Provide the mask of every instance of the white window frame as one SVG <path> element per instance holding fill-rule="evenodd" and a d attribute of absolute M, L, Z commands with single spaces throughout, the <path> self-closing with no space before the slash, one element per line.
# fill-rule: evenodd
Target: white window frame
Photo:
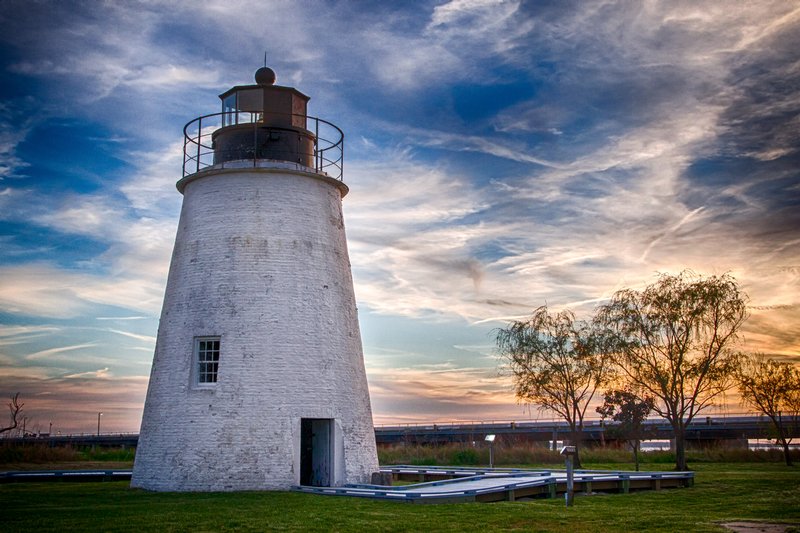
<path fill-rule="evenodd" d="M 200 388 L 209 388 L 217 385 L 219 378 L 219 366 L 221 346 L 221 336 L 201 336 L 194 338 L 193 351 L 193 385 Z M 207 343 L 212 343 L 210 347 Z"/>

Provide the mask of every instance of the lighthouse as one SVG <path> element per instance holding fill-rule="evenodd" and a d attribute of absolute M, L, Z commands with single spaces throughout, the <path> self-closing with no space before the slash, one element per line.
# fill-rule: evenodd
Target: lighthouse
<path fill-rule="evenodd" d="M 373 424 L 342 212 L 342 199 L 349 191 L 343 180 L 343 132 L 332 123 L 306 114 L 309 97 L 293 88 L 276 85 L 276 74 L 265 66 L 256 72 L 254 85 L 236 86 L 220 95 L 222 111 L 190 121 L 184 129 L 184 172 L 176 186 L 183 200 L 162 310 L 131 485 L 155 491 L 217 491 L 287 489 L 297 485 L 330 486 L 367 482 L 378 467 Z"/>

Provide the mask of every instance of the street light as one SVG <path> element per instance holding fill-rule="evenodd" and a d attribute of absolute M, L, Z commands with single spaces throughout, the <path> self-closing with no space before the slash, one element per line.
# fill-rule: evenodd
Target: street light
<path fill-rule="evenodd" d="M 495 439 L 495 435 L 493 434 L 489 434 L 491 435 L 486 435 L 485 440 L 485 441 L 489 443 L 490 457 L 490 468 L 493 468 L 493 447 Z"/>
<path fill-rule="evenodd" d="M 565 496 L 565 502 L 567 507 L 571 507 L 573 505 L 574 493 L 574 482 L 573 461 L 573 457 L 577 455 L 577 450 L 576 446 L 564 446 L 561 450 L 560 454 L 565 456 L 567 480 L 567 484 Z"/>
<path fill-rule="evenodd" d="M 103 414 L 103 412 L 98 412 L 97 425 L 97 435 L 99 438 L 100 434 L 100 418 Z"/>

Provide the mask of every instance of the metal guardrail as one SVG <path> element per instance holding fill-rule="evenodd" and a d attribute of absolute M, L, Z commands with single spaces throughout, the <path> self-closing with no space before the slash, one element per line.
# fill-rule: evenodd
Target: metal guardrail
<path fill-rule="evenodd" d="M 135 448 L 138 443 L 138 433 L 126 433 L 124 434 L 103 434 L 99 435 L 93 434 L 51 435 L 43 434 L 39 435 L 15 436 L 10 435 L 0 438 L 0 445 L 37 445 L 60 446 L 90 446 L 113 447 L 128 447 Z"/>
<path fill-rule="evenodd" d="M 417 424 L 409 424 L 375 427 L 376 440 L 379 444 L 410 443 L 423 443 L 436 444 L 482 440 L 485 435 L 492 434 L 514 437 L 537 441 L 555 441 L 570 435 L 570 427 L 563 421 L 525 421 L 470 423 L 466 422 Z M 716 417 L 699 417 L 686 427 L 686 439 L 692 441 L 715 441 L 713 440 L 772 438 L 774 431 L 771 422 L 766 417 L 758 416 Z M 648 419 L 643 425 L 648 434 L 647 439 L 669 439 L 674 437 L 673 429 L 665 419 Z M 581 432 L 585 440 L 594 441 L 613 440 L 614 436 L 608 437 L 607 430 L 618 424 L 611 422 L 602 424 L 598 421 L 585 424 Z M 789 429 L 789 435 L 800 437 L 800 426 L 792 425 Z"/>
<path fill-rule="evenodd" d="M 259 159 L 259 132 L 270 131 L 288 131 L 296 126 L 288 128 L 273 125 L 265 122 L 263 114 L 246 112 L 221 112 L 198 117 L 186 124 L 184 130 L 183 178 L 190 175 L 215 166 L 215 156 L 219 156 L 220 152 L 214 149 L 213 134 L 222 128 L 252 125 L 252 145 L 248 151 L 251 155 L 240 160 L 252 161 L 254 167 Z M 341 181 L 343 173 L 344 134 L 341 129 L 332 123 L 318 117 L 296 114 L 284 114 L 269 112 L 269 118 L 279 117 L 288 118 L 288 123 L 305 125 L 304 131 L 313 141 L 311 153 L 301 153 L 313 162 L 313 171 Z M 294 160 L 287 153 L 285 159 L 289 161 Z M 228 162 L 231 158 L 222 158 Z"/>
<path fill-rule="evenodd" d="M 430 429 L 434 427 L 440 428 L 470 426 L 486 426 L 495 425 L 499 427 L 512 425 L 517 426 L 539 426 L 569 425 L 560 417 L 539 417 L 534 419 L 475 419 L 453 420 L 406 422 L 374 424 L 374 428 L 417 428 Z M 746 421 L 751 421 L 756 418 L 769 423 L 769 418 L 756 412 L 737 412 L 724 414 L 697 415 L 692 423 L 705 423 L 707 419 L 718 422 L 739 420 Z M 602 419 L 587 417 L 584 422 L 584 426 L 598 426 L 609 425 L 609 421 L 604 423 Z M 660 416 L 651 416 L 645 421 L 653 423 L 668 423 Z"/>
<path fill-rule="evenodd" d="M 379 442 L 387 443 L 394 438 L 441 436 L 446 434 L 481 437 L 486 433 L 509 434 L 541 434 L 543 440 L 549 440 L 555 431 L 561 436 L 566 435 L 570 428 L 563 420 L 543 420 L 504 421 L 457 421 L 428 423 L 424 422 L 387 425 L 375 425 L 375 433 Z M 726 438 L 725 432 L 735 432 L 737 439 L 745 435 L 749 438 L 772 438 L 772 424 L 766 417 L 753 415 L 745 416 L 728 416 L 698 417 L 687 427 L 688 437 L 696 439 L 706 434 L 709 438 Z M 0 443 L 14 444 L 45 443 L 52 445 L 66 445 L 137 446 L 138 433 L 111 433 L 98 435 L 91 433 L 81 434 L 49 435 L 45 434 L 22 437 L 7 434 L 0 438 Z M 584 424 L 584 434 L 588 437 L 602 433 L 615 423 L 602 424 L 597 419 Z M 660 418 L 647 419 L 645 425 L 650 429 L 668 435 L 672 430 L 668 422 Z M 800 437 L 800 427 L 792 425 L 790 429 L 792 435 Z"/>

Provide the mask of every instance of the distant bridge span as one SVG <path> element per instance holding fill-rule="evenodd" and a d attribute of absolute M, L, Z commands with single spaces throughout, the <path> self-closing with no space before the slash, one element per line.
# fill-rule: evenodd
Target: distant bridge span
<path fill-rule="evenodd" d="M 376 442 L 380 445 L 387 445 L 404 443 L 429 445 L 461 442 L 482 441 L 486 435 L 493 434 L 505 442 L 552 442 L 569 438 L 569 429 L 566 422 L 551 421 L 517 421 L 414 423 L 398 425 L 380 425 L 375 427 Z M 688 426 L 686 439 L 699 445 L 727 440 L 760 439 L 774 438 L 774 430 L 769 420 L 762 416 L 727 416 L 723 417 L 700 417 Z M 46 443 L 52 446 L 70 446 L 135 447 L 138 442 L 138 434 L 126 434 L 76 435 L 50 436 L 44 435 L 1 439 L 7 443 Z M 664 419 L 651 419 L 644 422 L 649 431 L 648 440 L 666 440 L 674 437 L 671 426 Z M 586 423 L 584 429 L 584 441 L 600 443 L 614 441 L 605 433 L 608 428 L 599 421 L 593 420 Z M 800 424 L 794 424 L 790 429 L 791 437 L 800 437 Z"/>
<path fill-rule="evenodd" d="M 403 443 L 422 444 L 437 444 L 483 440 L 487 434 L 494 434 L 506 441 L 530 441 L 549 442 L 568 439 L 570 435 L 569 426 L 564 421 L 511 421 L 507 422 L 456 422 L 421 424 L 387 425 L 375 426 L 377 444 L 384 445 Z M 735 417 L 698 417 L 687 427 L 686 440 L 700 444 L 730 440 L 775 438 L 775 431 L 769 419 L 759 416 L 739 416 Z M 602 422 L 595 420 L 584 423 L 583 441 L 600 443 L 613 441 L 606 432 L 608 428 Z M 649 440 L 665 440 L 674 438 L 672 427 L 663 419 L 645 420 Z M 795 424 L 790 429 L 790 436 L 800 437 L 800 424 Z"/>

